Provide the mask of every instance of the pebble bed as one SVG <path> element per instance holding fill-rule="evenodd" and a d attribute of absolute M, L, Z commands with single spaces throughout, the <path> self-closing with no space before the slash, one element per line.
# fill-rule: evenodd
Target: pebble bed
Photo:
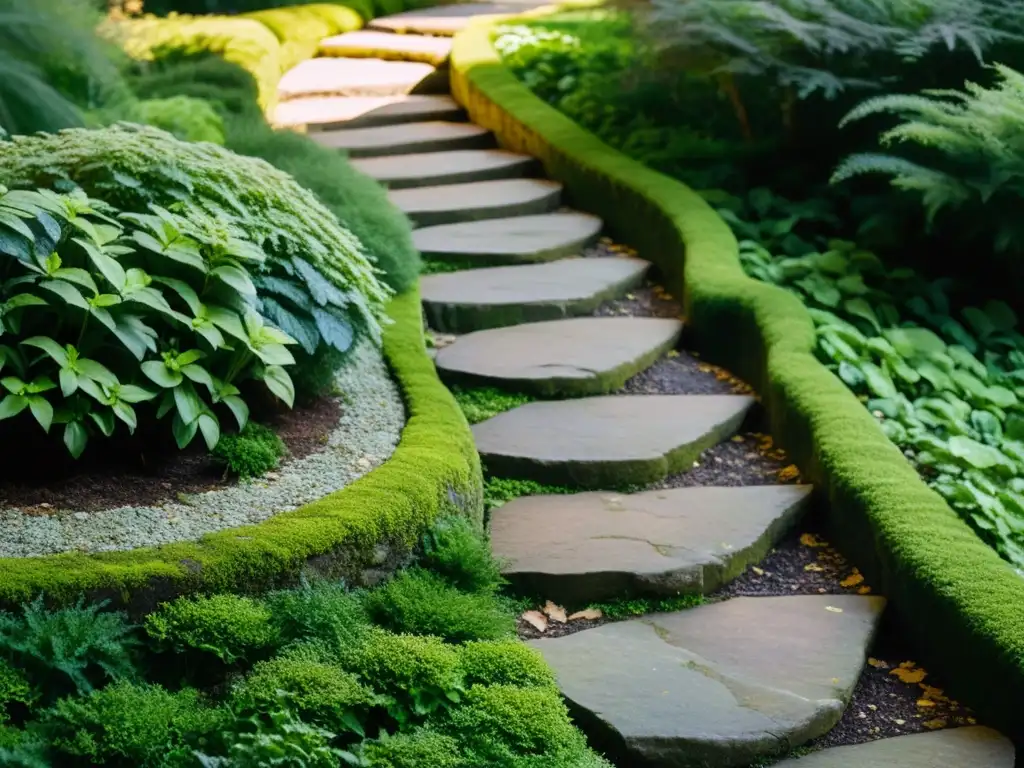
<path fill-rule="evenodd" d="M 225 488 L 180 497 L 159 505 L 140 507 L 120 507 L 96 512 L 56 509 L 45 515 L 26 515 L 16 508 L 0 509 L 0 557 L 28 557 L 72 551 L 95 552 L 132 549 L 200 538 L 207 533 L 256 523 L 320 499 L 350 484 L 387 460 L 397 446 L 406 418 L 401 394 L 379 350 L 366 343 L 355 350 L 338 376 L 342 417 L 330 434 L 323 450 L 283 464 L 276 472 Z"/>

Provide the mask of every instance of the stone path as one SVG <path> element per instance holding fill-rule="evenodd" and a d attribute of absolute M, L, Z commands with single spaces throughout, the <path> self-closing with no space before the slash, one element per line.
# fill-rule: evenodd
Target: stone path
<path fill-rule="evenodd" d="M 580 606 L 596 600 L 712 593 L 758 563 L 807 508 L 813 490 L 806 486 L 643 488 L 690 467 L 701 452 L 734 435 L 757 405 L 744 395 L 632 395 L 619 388 L 674 349 L 684 328 L 680 320 L 639 317 L 588 317 L 606 300 L 629 298 L 650 267 L 638 259 L 578 256 L 599 238 L 601 220 L 568 207 L 561 185 L 539 177 L 540 165 L 531 158 L 499 149 L 492 134 L 470 123 L 447 93 L 449 38 L 475 16 L 516 14 L 537 2 L 451 5 L 376 19 L 369 29 L 324 40 L 320 58 L 302 64 L 283 78 L 277 124 L 306 127 L 314 139 L 351 156 L 356 167 L 389 187 L 391 200 L 414 221 L 414 241 L 425 258 L 460 270 L 422 278 L 425 314 L 434 330 L 462 334 L 435 355 L 439 374 L 452 383 L 492 386 L 551 399 L 526 403 L 473 426 L 478 449 L 489 474 L 572 486 L 579 494 L 521 497 L 491 512 L 491 543 L 511 581 L 546 598 Z M 578 723 L 619 767 L 721 768 L 779 756 L 832 730 L 849 702 L 883 611 L 885 599 L 864 594 L 732 598 L 674 613 L 657 613 L 534 642 L 554 670 Z M 780 763 L 787 768 L 925 768 L 1011 768 L 1015 750 L 1005 738 L 984 728 L 961 728 L 829 749 Z"/>

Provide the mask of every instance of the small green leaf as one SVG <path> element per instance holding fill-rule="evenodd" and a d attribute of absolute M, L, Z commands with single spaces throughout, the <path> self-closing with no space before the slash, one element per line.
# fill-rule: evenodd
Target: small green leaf
<path fill-rule="evenodd" d="M 107 408 L 101 408 L 90 412 L 89 415 L 99 428 L 103 435 L 108 437 L 113 434 L 115 427 L 115 419 L 113 411 Z"/>
<path fill-rule="evenodd" d="M 0 420 L 8 419 L 18 415 L 29 406 L 29 399 L 23 395 L 9 394 L 0 402 Z"/>
<path fill-rule="evenodd" d="M 213 451 L 220 439 L 220 430 L 219 423 L 215 416 L 209 413 L 203 413 L 198 418 L 198 427 L 202 434 L 208 450 Z"/>
<path fill-rule="evenodd" d="M 88 433 L 84 425 L 79 421 L 72 421 L 67 423 L 64 430 L 63 439 L 64 443 L 72 457 L 78 459 L 84 451 L 88 441 Z"/>
<path fill-rule="evenodd" d="M 965 436 L 958 435 L 949 439 L 949 451 L 955 456 L 963 459 L 973 466 L 979 469 L 987 469 L 995 466 L 1006 459 L 998 450 Z"/>
<path fill-rule="evenodd" d="M 888 340 L 902 357 L 909 359 L 917 357 L 925 357 L 943 353 L 946 349 L 946 345 L 939 336 L 926 328 L 904 328 L 888 329 L 883 332 L 884 337 Z"/>
<path fill-rule="evenodd" d="M 223 265 L 215 268 L 209 273 L 216 277 L 230 287 L 242 294 L 256 296 L 256 289 L 251 279 L 246 271 L 237 265 Z"/>
<path fill-rule="evenodd" d="M 49 432 L 53 419 L 54 412 L 51 404 L 43 397 L 38 395 L 34 395 L 27 398 L 29 402 L 29 407 L 33 416 L 45 432 Z"/>
<path fill-rule="evenodd" d="M 843 307 L 846 312 L 854 316 L 867 320 L 876 331 L 881 333 L 881 324 L 875 312 L 869 303 L 865 299 L 859 298 L 853 298 L 844 302 Z"/>
<path fill-rule="evenodd" d="M 246 403 L 239 397 L 234 395 L 230 395 L 222 398 L 221 402 L 230 409 L 238 424 L 238 429 L 243 430 L 249 418 L 249 409 Z"/>
<path fill-rule="evenodd" d="M 158 385 L 164 388 L 173 388 L 182 383 L 183 377 L 180 372 L 171 370 L 161 361 L 149 361 L 142 363 L 141 368 L 144 374 L 151 380 Z"/>
<path fill-rule="evenodd" d="M 293 407 L 295 394 L 294 385 L 290 377 L 283 367 L 276 365 L 268 365 L 264 372 L 263 379 L 267 386 L 273 394 L 286 403 L 289 407 Z"/>
<path fill-rule="evenodd" d="M 189 445 L 194 438 L 198 430 L 198 419 L 189 424 L 184 423 L 179 414 L 175 413 L 172 422 L 172 431 L 179 449 L 183 449 Z"/>
<path fill-rule="evenodd" d="M 43 336 L 33 336 L 22 341 L 21 344 L 39 348 L 48 354 L 59 366 L 63 367 L 68 364 L 68 355 L 64 347 L 51 338 Z"/>
<path fill-rule="evenodd" d="M 889 375 L 881 368 L 875 364 L 870 362 L 861 362 L 861 370 L 865 377 L 869 389 L 876 395 L 881 398 L 896 398 L 898 394 L 897 390 Z"/>

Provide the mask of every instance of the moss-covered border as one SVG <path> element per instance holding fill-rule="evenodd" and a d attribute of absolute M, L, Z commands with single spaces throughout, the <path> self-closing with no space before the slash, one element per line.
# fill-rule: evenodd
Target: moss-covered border
<path fill-rule="evenodd" d="M 482 524 L 482 473 L 469 426 L 453 397 L 439 380 L 424 345 L 419 293 L 414 289 L 393 300 L 388 312 L 395 321 L 385 332 L 384 352 L 403 393 L 408 417 L 397 449 L 387 462 L 347 487 L 320 500 L 257 524 L 208 534 L 200 540 L 127 551 L 94 554 L 70 553 L 41 557 L 0 559 L 0 605 L 15 605 L 42 593 L 53 603 L 71 602 L 83 593 L 92 599 L 105 598 L 137 615 L 150 611 L 156 603 L 188 592 L 254 591 L 291 583 L 305 570 L 344 578 L 355 584 L 373 580 L 375 573 L 405 559 L 434 520 L 447 514 L 463 514 Z"/>
<path fill-rule="evenodd" d="M 977 537 L 936 492 L 929 489 L 855 396 L 813 356 L 815 336 L 811 319 L 797 298 L 783 290 L 746 277 L 739 264 L 736 240 L 726 224 L 694 190 L 615 151 L 530 92 L 502 64 L 491 43 L 494 22 L 476 22 L 456 37 L 451 62 L 452 92 L 475 122 L 495 132 L 502 147 L 539 157 L 550 176 L 564 184 L 571 205 L 604 218 L 611 234 L 637 248 L 641 256 L 657 264 L 671 292 L 683 296 L 691 342 L 706 356 L 746 379 L 760 392 L 771 419 L 772 432 L 830 504 L 830 524 L 839 543 L 861 568 L 876 591 L 889 597 L 892 611 L 927 663 L 938 667 L 958 695 L 985 719 L 1019 741 L 1024 732 L 1024 579 Z"/>

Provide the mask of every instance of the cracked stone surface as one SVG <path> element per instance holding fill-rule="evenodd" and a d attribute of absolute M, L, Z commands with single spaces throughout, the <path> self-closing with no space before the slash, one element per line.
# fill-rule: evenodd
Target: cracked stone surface
<path fill-rule="evenodd" d="M 1015 761 L 1015 751 L 1013 743 L 994 730 L 983 727 L 963 727 L 954 729 L 915 734 L 823 750 L 801 758 L 785 760 L 776 764 L 774 768 L 1013 768 Z"/>
<path fill-rule="evenodd" d="M 604 300 L 622 297 L 628 290 L 641 284 L 650 264 L 638 259 L 610 257 L 568 259 L 540 264 L 486 268 L 425 276 L 421 280 L 421 291 L 430 326 L 438 330 L 456 333 L 591 314 Z"/>
<path fill-rule="evenodd" d="M 347 152 L 352 157 L 371 157 L 387 155 L 402 155 L 443 150 L 487 147 L 493 144 L 493 137 L 488 131 L 470 123 L 432 121 L 424 122 L 318 132 L 311 134 L 312 138 L 322 145 Z"/>
<path fill-rule="evenodd" d="M 306 125 L 310 132 L 343 128 L 356 128 L 414 122 L 433 121 L 456 121 L 464 116 L 462 109 L 450 96 L 409 94 L 411 95 L 352 97 L 336 96 L 324 96 L 301 98 L 279 103 L 274 114 L 274 124 L 283 127 Z"/>
<path fill-rule="evenodd" d="M 674 319 L 619 317 L 584 317 L 525 324 L 479 331 L 462 336 L 438 353 L 436 365 L 443 378 L 467 385 L 493 385 L 547 396 L 601 394 L 614 391 L 676 344 L 683 329 L 682 322 Z M 512 267 L 507 269 L 529 269 L 533 267 Z"/>
<path fill-rule="evenodd" d="M 385 96 L 409 93 L 435 72 L 433 65 L 419 62 L 389 61 L 373 59 L 314 58 L 302 62 L 287 72 L 278 83 L 278 95 L 283 100 L 319 95 L 352 96 Z"/>
<path fill-rule="evenodd" d="M 813 595 L 809 596 L 740 598 L 668 614 L 654 614 L 640 619 L 606 625 L 556 639 L 532 641 L 552 668 L 578 724 L 591 735 L 594 744 L 625 765 L 653 768 L 711 768 L 746 765 L 757 757 L 782 752 L 827 732 L 839 720 L 859 675 L 885 603 L 882 597 L 850 595 Z"/>
<path fill-rule="evenodd" d="M 634 494 L 597 493 L 519 497 L 491 513 L 490 533 L 493 553 L 506 564 L 502 572 L 512 583 L 557 602 L 576 604 L 642 594 L 711 593 L 741 573 L 748 565 L 758 562 L 806 508 L 811 486 L 776 485 L 737 487 L 694 487 L 651 491 Z"/>
<path fill-rule="evenodd" d="M 558 209 L 563 185 L 553 181 L 542 179 L 506 179 L 499 180 L 395 190 L 389 194 L 390 201 L 404 212 L 419 226 L 428 226 L 511 216 L 546 213 Z"/>
<path fill-rule="evenodd" d="M 403 33 L 416 33 L 428 35 L 451 36 L 460 31 L 474 18 L 479 16 L 510 15 L 520 14 L 545 4 L 543 2 L 526 2 L 494 4 L 486 3 L 466 3 L 415 10 L 375 19 L 368 24 L 369 29 Z"/>
<path fill-rule="evenodd" d="M 486 265 L 544 262 L 575 255 L 598 239 L 602 226 L 601 220 L 595 216 L 578 212 L 557 212 L 541 215 L 494 219 L 465 223 L 422 228 L 413 232 L 414 242 L 425 258 L 444 261 L 471 261 Z"/>
<path fill-rule="evenodd" d="M 532 157 L 498 149 L 482 149 L 419 153 L 387 157 L 356 159 L 352 164 L 359 170 L 392 189 L 396 189 L 491 180 L 526 176 L 537 164 Z"/>
<path fill-rule="evenodd" d="M 735 395 L 611 395 L 559 401 L 538 401 L 525 404 L 473 426 L 477 448 L 489 472 L 499 476 L 527 478 L 555 484 L 574 484 L 584 488 L 617 488 L 632 484 L 640 485 L 656 481 L 691 464 L 702 451 L 735 433 L 754 402 L 752 397 Z"/>
<path fill-rule="evenodd" d="M 325 39 L 320 43 L 320 56 L 377 58 L 381 59 L 425 62 L 436 66 L 444 62 L 450 53 L 452 42 L 450 38 L 413 35 L 401 35 L 371 30 L 361 30 L 344 33 Z"/>

